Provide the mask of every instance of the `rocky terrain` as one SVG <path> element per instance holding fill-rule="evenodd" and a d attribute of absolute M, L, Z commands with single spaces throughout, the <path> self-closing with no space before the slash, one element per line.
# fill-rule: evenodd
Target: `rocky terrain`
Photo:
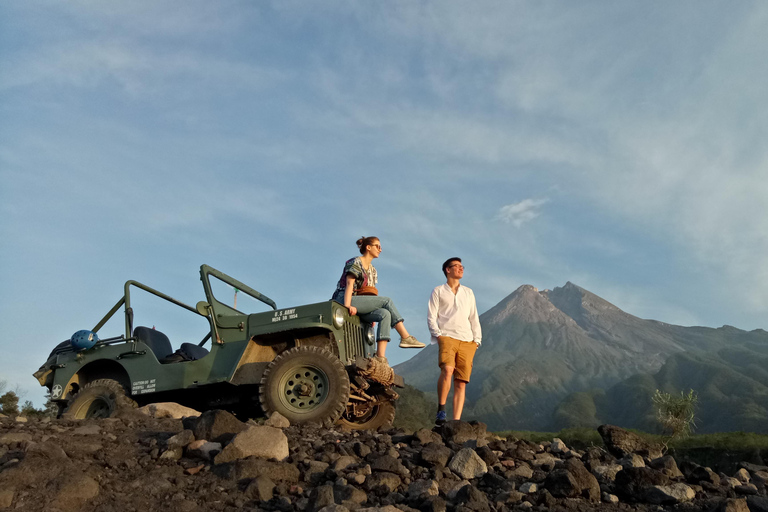
<path fill-rule="evenodd" d="M 731 476 L 689 463 L 678 464 L 625 430 L 605 425 L 599 428 L 607 448 L 592 447 L 583 451 L 570 449 L 558 439 L 540 444 L 489 434 L 484 423 L 449 422 L 439 428 L 408 433 L 399 430 L 353 431 L 289 425 L 286 419 L 274 416 L 265 422 L 242 422 L 225 411 L 208 411 L 199 416 L 176 419 L 161 416 L 194 413 L 156 405 L 108 419 L 75 421 L 0 416 L 0 510 L 59 511 L 215 511 L 244 510 L 334 512 L 375 510 L 441 512 L 500 512 L 520 510 L 617 511 L 737 511 L 768 512 L 768 467 L 746 464 Z"/>

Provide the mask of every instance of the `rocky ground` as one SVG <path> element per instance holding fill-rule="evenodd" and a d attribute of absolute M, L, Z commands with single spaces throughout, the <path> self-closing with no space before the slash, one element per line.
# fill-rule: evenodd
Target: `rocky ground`
<path fill-rule="evenodd" d="M 559 440 L 540 444 L 488 434 L 482 423 L 449 422 L 435 431 L 421 430 L 411 434 L 396 430 L 374 432 L 290 426 L 284 418 L 274 417 L 264 423 L 243 423 L 225 411 L 209 411 L 198 417 L 179 419 L 150 417 L 132 410 L 118 418 L 81 421 L 0 417 L 0 510 L 91 511 L 212 511 L 247 510 L 325 512 L 378 510 L 440 512 L 502 512 L 519 510 L 618 511 L 737 511 L 768 512 L 768 467 L 747 464 L 734 475 L 717 474 L 708 469 L 688 463 L 680 465 L 621 429 L 604 425 L 600 430 L 608 449 L 571 450 Z M 147 412 L 162 416 L 162 407 Z"/>

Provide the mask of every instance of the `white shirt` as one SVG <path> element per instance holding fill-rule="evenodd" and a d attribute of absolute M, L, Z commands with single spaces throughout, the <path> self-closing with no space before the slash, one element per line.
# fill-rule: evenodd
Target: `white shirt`
<path fill-rule="evenodd" d="M 428 326 L 431 336 L 431 343 L 436 345 L 438 336 L 448 336 L 463 341 L 474 341 L 479 347 L 482 337 L 481 330 L 474 293 L 470 288 L 460 285 L 455 295 L 449 285 L 446 283 L 433 289 L 428 308 Z"/>

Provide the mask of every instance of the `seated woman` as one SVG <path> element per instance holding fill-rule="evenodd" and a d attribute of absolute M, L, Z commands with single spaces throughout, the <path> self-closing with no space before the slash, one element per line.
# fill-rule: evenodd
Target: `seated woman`
<path fill-rule="evenodd" d="M 345 263 L 343 272 L 332 298 L 347 307 L 351 315 L 359 315 L 363 321 L 370 323 L 378 322 L 377 345 L 376 358 L 380 361 L 387 363 L 385 355 L 387 344 L 390 340 L 390 330 L 393 326 L 401 337 L 399 347 L 404 348 L 422 348 L 426 346 L 409 334 L 404 325 L 403 320 L 391 298 L 378 296 L 375 287 L 378 281 L 376 270 L 372 264 L 372 260 L 379 257 L 382 250 L 378 237 L 361 237 L 356 243 L 362 255 L 351 259 Z"/>

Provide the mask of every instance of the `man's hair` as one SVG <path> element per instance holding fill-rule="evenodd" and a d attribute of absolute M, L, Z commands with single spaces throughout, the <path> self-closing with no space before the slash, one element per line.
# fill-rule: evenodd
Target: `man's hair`
<path fill-rule="evenodd" d="M 457 262 L 461 263 L 461 258 L 455 257 L 451 258 L 450 258 L 444 262 L 442 266 L 442 270 L 445 276 L 447 277 L 447 269 L 453 262 Z"/>

